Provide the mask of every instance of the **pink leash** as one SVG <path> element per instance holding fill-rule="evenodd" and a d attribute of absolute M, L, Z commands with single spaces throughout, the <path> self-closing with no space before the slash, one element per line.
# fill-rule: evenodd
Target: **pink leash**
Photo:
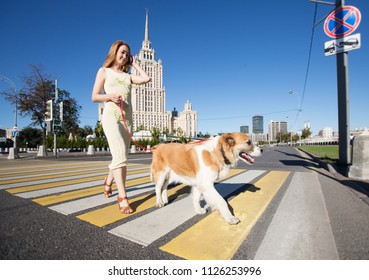
<path fill-rule="evenodd" d="M 124 101 L 122 100 L 120 100 L 119 107 L 121 112 L 122 118 L 123 123 L 127 133 L 129 136 L 131 140 L 134 144 L 136 146 L 141 149 L 145 150 L 146 151 L 152 151 L 156 149 L 155 147 L 149 148 L 144 147 L 137 143 L 133 138 L 133 137 L 129 131 L 128 127 L 126 123 L 126 121 L 124 117 Z M 188 143 L 189 144 L 196 144 L 204 142 L 209 140 L 211 139 L 207 138 L 201 140 Z"/>

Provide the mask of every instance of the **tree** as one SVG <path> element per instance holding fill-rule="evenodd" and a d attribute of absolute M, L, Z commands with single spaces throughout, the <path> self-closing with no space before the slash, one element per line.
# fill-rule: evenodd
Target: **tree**
<path fill-rule="evenodd" d="M 77 134 L 79 130 L 79 122 L 80 112 L 82 107 L 80 106 L 75 98 L 71 98 L 69 92 L 64 90 L 59 90 L 58 94 L 60 99 L 63 101 L 63 114 L 62 131 L 66 133 L 66 134 L 70 133 Z"/>
<path fill-rule="evenodd" d="M 92 126 L 86 125 L 82 128 L 78 128 L 77 132 L 75 134 L 80 136 L 80 137 L 84 138 L 89 135 L 93 134 L 94 130 L 93 130 Z"/>
<path fill-rule="evenodd" d="M 151 130 L 152 140 L 153 140 L 157 142 L 159 142 L 160 130 L 159 128 L 155 128 L 155 127 Z"/>
<path fill-rule="evenodd" d="M 95 129 L 95 134 L 98 135 L 99 138 L 102 138 L 104 136 L 104 132 L 103 127 L 101 122 L 97 121 L 97 123 Z"/>
<path fill-rule="evenodd" d="M 304 128 L 302 131 L 302 138 L 305 139 L 309 137 L 312 133 L 310 130 L 310 128 Z"/>
<path fill-rule="evenodd" d="M 30 127 L 26 127 L 21 130 L 20 133 L 18 140 L 17 139 L 20 148 L 21 147 L 35 148 L 42 143 L 40 143 L 40 141 L 42 138 L 42 131 L 39 129 L 34 128 Z"/>
<path fill-rule="evenodd" d="M 23 85 L 16 97 L 18 98 L 17 106 L 20 115 L 30 117 L 32 121 L 31 126 L 39 126 L 43 131 L 43 135 L 46 135 L 46 124 L 44 120 L 45 116 L 44 115 L 46 111 L 46 102 L 51 99 L 55 101 L 55 85 L 50 76 L 44 73 L 41 66 L 30 65 L 31 73 L 22 77 Z M 76 132 L 78 129 L 78 119 L 81 108 L 75 99 L 70 97 L 70 93 L 64 90 L 58 90 L 59 97 L 64 103 L 63 109 L 64 113 L 63 130 L 70 132 Z M 16 100 L 13 94 L 7 94 L 1 93 L 7 96 L 5 98 L 15 104 Z"/>

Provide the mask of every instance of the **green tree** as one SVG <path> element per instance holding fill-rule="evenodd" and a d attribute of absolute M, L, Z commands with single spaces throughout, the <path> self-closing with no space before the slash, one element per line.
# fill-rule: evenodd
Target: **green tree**
<path fill-rule="evenodd" d="M 37 146 L 42 144 L 41 142 L 42 136 L 42 132 L 40 129 L 29 127 L 25 127 L 27 128 L 24 128 L 20 131 L 19 138 L 17 139 L 19 146 L 20 147 L 37 148 Z"/>
<path fill-rule="evenodd" d="M 31 121 L 31 126 L 41 127 L 44 136 L 43 139 L 43 143 L 44 143 L 46 132 L 46 124 L 44 120 L 45 116 L 44 115 L 46 111 L 46 102 L 51 99 L 55 101 L 55 86 L 54 81 L 51 80 L 51 76 L 44 73 L 41 66 L 34 65 L 30 65 L 31 70 L 29 75 L 23 75 L 22 78 L 23 85 L 16 96 L 14 98 L 14 93 L 6 92 L 1 92 L 5 97 L 8 100 L 13 104 L 17 104 L 17 108 L 20 116 L 30 117 Z M 64 112 L 63 130 L 71 132 L 78 129 L 78 119 L 81 108 L 75 99 L 70 97 L 70 93 L 64 90 L 58 89 L 59 97 L 64 103 L 63 113 Z"/>
<path fill-rule="evenodd" d="M 305 139 L 309 137 L 312 133 L 310 130 L 310 128 L 304 128 L 302 131 L 302 139 Z"/>
<path fill-rule="evenodd" d="M 100 138 L 102 138 L 104 136 L 104 132 L 101 122 L 98 121 L 95 128 L 95 134 Z"/>
<path fill-rule="evenodd" d="M 159 142 L 160 130 L 159 128 L 154 128 L 151 130 L 152 140 L 155 142 Z"/>

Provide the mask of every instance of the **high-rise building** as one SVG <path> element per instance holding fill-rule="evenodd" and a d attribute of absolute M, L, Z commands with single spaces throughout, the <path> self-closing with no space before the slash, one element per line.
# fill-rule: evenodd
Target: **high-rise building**
<path fill-rule="evenodd" d="M 244 133 L 245 134 L 249 134 L 249 126 L 245 126 L 247 125 L 243 126 L 240 126 L 240 132 Z"/>
<path fill-rule="evenodd" d="M 185 104 L 184 112 L 178 112 L 175 108 L 173 112 L 166 111 L 166 90 L 163 84 L 163 65 L 161 60 L 156 61 L 155 58 L 156 53 L 152 47 L 149 37 L 148 12 L 146 10 L 145 34 L 141 49 L 136 57 L 138 57 L 137 63 L 151 78 L 151 82 L 141 85 L 132 84 L 132 96 L 133 132 L 143 129 L 150 130 L 157 128 L 162 132 L 167 131 L 171 134 L 174 130 L 184 136 L 189 137 L 194 137 L 197 133 L 197 112 L 192 110 L 192 105 L 188 100 Z M 100 103 L 98 109 L 100 122 L 104 105 Z M 138 75 L 140 74 L 132 67 L 133 74 Z"/>
<path fill-rule="evenodd" d="M 288 132 L 288 128 L 287 130 L 288 125 L 287 122 L 283 121 L 270 121 L 269 126 L 269 140 L 277 140 L 278 133 L 287 134 Z"/>
<path fill-rule="evenodd" d="M 180 112 L 179 117 L 178 115 L 178 111 L 177 113 L 175 109 L 172 113 L 172 130 L 174 130 L 178 133 L 184 135 L 182 136 L 191 137 L 196 137 L 197 133 L 197 112 L 192 110 L 192 105 L 187 99 L 187 101 L 184 106 L 184 111 Z M 175 111 L 177 114 L 177 118 L 174 113 Z"/>
<path fill-rule="evenodd" d="M 253 134 L 262 134 L 264 133 L 263 128 L 263 116 L 259 115 L 255 115 L 257 116 L 253 116 L 252 118 Z"/>
<path fill-rule="evenodd" d="M 150 76 L 151 80 L 150 82 L 142 85 L 132 85 L 133 130 L 135 131 L 140 127 L 150 130 L 154 128 L 159 128 L 161 132 L 165 129 L 171 130 L 170 123 L 171 125 L 171 113 L 166 111 L 166 91 L 163 85 L 163 65 L 161 60 L 155 61 L 155 52 L 149 39 L 148 11 L 146 9 L 145 37 L 142 43 L 142 47 L 138 55 L 138 63 L 143 70 Z M 133 67 L 133 74 L 139 75 L 135 69 Z"/>

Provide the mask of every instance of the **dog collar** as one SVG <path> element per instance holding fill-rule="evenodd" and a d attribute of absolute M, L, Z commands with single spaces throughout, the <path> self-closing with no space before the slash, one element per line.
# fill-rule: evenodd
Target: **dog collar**
<path fill-rule="evenodd" d="M 221 145 L 221 153 L 225 164 L 227 165 L 231 165 L 231 163 L 227 157 L 226 158 L 225 152 L 223 148 L 223 145 Z"/>

